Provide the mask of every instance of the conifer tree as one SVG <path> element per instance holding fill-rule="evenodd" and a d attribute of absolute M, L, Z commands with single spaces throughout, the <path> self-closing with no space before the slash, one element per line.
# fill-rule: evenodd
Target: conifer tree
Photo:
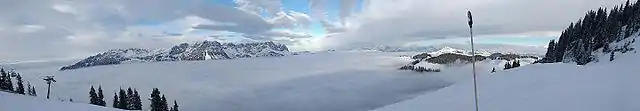
<path fill-rule="evenodd" d="M 511 62 L 506 62 L 504 68 L 504 70 L 509 69 L 512 67 L 510 63 Z"/>
<path fill-rule="evenodd" d="M 179 111 L 179 107 L 178 109 L 179 105 L 178 107 L 177 102 L 178 101 L 174 100 L 174 104 L 170 111 Z"/>
<path fill-rule="evenodd" d="M 161 107 L 162 103 L 161 104 L 161 99 L 160 92 L 158 88 L 154 88 L 152 91 L 150 98 L 150 111 L 163 111 Z"/>
<path fill-rule="evenodd" d="M 31 87 L 30 82 L 27 82 L 27 89 L 28 87 L 27 92 L 26 94 L 30 96 L 33 96 L 33 93 L 31 88 L 32 86 Z"/>
<path fill-rule="evenodd" d="M 611 52 L 610 55 L 610 61 L 613 61 L 614 60 L 614 56 L 615 52 Z"/>
<path fill-rule="evenodd" d="M 133 95 L 134 99 L 134 109 L 132 110 L 142 110 L 142 105 L 140 96 L 137 90 L 134 89 L 134 95 L 133 93 L 134 97 Z"/>
<path fill-rule="evenodd" d="M 7 77 L 7 74 L 4 69 L 5 68 L 0 68 L 0 91 L 6 91 L 8 89 L 5 84 L 5 80 L 4 79 L 6 75 Z"/>
<path fill-rule="evenodd" d="M 13 85 L 12 85 L 10 76 L 2 67 L 0 70 L 0 90 L 2 91 L 13 92 Z"/>
<path fill-rule="evenodd" d="M 97 105 L 101 106 L 106 107 L 106 101 L 104 100 L 104 96 L 103 91 L 101 87 L 102 86 L 99 86 L 97 96 L 97 100 L 98 104 Z"/>
<path fill-rule="evenodd" d="M 130 86 L 127 90 L 127 98 L 126 96 L 127 104 L 127 109 L 129 109 L 133 110 L 134 108 L 134 107 L 135 102 L 134 97 L 133 91 Z"/>
<path fill-rule="evenodd" d="M 16 89 L 16 93 L 24 95 L 25 94 L 25 90 L 23 82 L 23 80 L 20 74 L 17 74 L 16 76 L 16 80 L 17 84 L 15 85 L 17 85 Z"/>
<path fill-rule="evenodd" d="M 32 90 L 31 93 L 32 91 L 32 96 L 37 96 L 37 92 L 35 86 L 32 86 Z"/>
<path fill-rule="evenodd" d="M 6 75 L 4 79 L 5 81 L 5 85 L 8 85 L 5 87 L 9 88 L 7 90 L 11 92 L 12 92 L 16 91 L 14 89 L 13 83 L 11 77 L 11 75 L 15 75 L 15 72 L 12 71 L 11 70 L 7 76 Z"/>
<path fill-rule="evenodd" d="M 546 55 L 545 53 L 545 57 L 546 61 L 543 62 L 555 62 L 554 58 L 555 53 L 554 49 L 555 51 L 555 40 L 551 40 L 548 45 Z"/>
<path fill-rule="evenodd" d="M 162 94 L 161 103 L 161 110 L 164 111 L 168 111 L 169 110 L 167 101 L 164 94 L 163 96 Z"/>
<path fill-rule="evenodd" d="M 88 104 L 97 105 L 98 105 L 98 101 L 97 100 L 98 98 L 95 90 L 93 86 L 91 86 L 89 94 L 90 99 L 90 103 Z"/>
<path fill-rule="evenodd" d="M 5 72 L 4 68 L 0 68 L 0 91 L 5 91 L 7 90 L 4 80 L 5 82 L 4 78 L 6 78 L 3 76 L 6 76 L 6 72 Z"/>
<path fill-rule="evenodd" d="M 114 93 L 114 97 L 112 103 L 113 108 L 118 108 L 119 110 L 119 104 L 118 106 L 119 101 L 118 100 L 119 98 L 117 94 L 118 93 Z"/>
<path fill-rule="evenodd" d="M 128 110 L 128 106 L 129 104 L 127 98 L 128 97 L 126 93 L 123 89 L 120 89 L 119 93 L 118 108 Z"/>

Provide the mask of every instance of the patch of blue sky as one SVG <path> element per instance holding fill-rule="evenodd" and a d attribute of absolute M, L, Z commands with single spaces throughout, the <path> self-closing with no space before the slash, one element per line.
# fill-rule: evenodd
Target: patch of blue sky
<path fill-rule="evenodd" d="M 309 0 L 284 0 L 282 1 L 283 5 L 283 10 L 288 11 L 293 11 L 305 13 L 308 13 L 310 9 L 308 8 L 309 6 Z"/>

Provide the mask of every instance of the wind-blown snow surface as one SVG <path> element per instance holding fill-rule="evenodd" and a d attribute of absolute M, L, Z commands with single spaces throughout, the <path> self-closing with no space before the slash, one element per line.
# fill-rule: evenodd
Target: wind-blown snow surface
<path fill-rule="evenodd" d="M 640 78 L 640 55 L 632 51 L 625 54 L 616 53 L 616 60 L 612 62 L 608 62 L 608 58 L 598 63 L 591 63 L 585 66 L 578 66 L 571 64 L 534 64 L 523 67 L 491 74 L 486 71 L 479 71 L 478 82 L 479 105 L 480 111 L 640 111 L 640 81 L 637 79 Z M 473 97 L 473 85 L 470 75 L 460 76 L 461 81 L 451 86 L 427 93 L 416 98 L 374 110 L 375 111 L 423 111 L 427 110 L 446 111 L 469 111 L 474 110 Z"/>
<path fill-rule="evenodd" d="M 18 95 L 4 92 L 0 92 L 0 109 L 3 111 L 122 111 L 115 109 L 102 107 L 91 105 L 85 103 L 81 103 L 63 102 L 59 101 L 47 100 L 30 96 Z"/>
<path fill-rule="evenodd" d="M 47 75 L 54 75 L 58 82 L 52 84 L 52 98 L 58 98 L 65 99 L 72 98 L 76 101 L 88 103 L 88 93 L 90 85 L 96 86 L 101 85 L 105 92 L 105 99 L 110 107 L 113 94 L 119 87 L 125 88 L 130 87 L 137 88 L 143 98 L 148 98 L 152 88 L 156 87 L 160 89 L 161 93 L 166 95 L 169 101 L 177 99 L 181 109 L 187 111 L 366 111 L 415 97 L 424 93 L 445 87 L 453 83 L 441 74 L 421 74 L 408 71 L 398 71 L 397 68 L 411 61 L 399 55 L 412 55 L 417 53 L 345 52 L 332 52 L 308 55 L 290 56 L 274 58 L 255 58 L 232 60 L 178 62 L 165 62 L 101 66 L 65 71 L 57 71 L 60 65 L 53 65 L 44 68 L 43 63 L 36 64 L 38 68 L 28 68 L 29 64 L 8 65 L 4 67 L 21 66 L 15 69 L 23 74 L 24 78 L 37 87 L 38 95 L 46 94 L 46 86 L 40 77 Z M 148 101 L 143 101 L 144 108 L 148 107 Z"/>

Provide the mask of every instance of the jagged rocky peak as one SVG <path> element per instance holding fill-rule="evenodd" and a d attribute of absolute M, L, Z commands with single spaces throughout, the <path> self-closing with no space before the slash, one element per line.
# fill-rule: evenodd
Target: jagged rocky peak
<path fill-rule="evenodd" d="M 67 70 L 103 65 L 120 64 L 124 62 L 146 62 L 169 61 L 190 61 L 226 59 L 247 58 L 254 57 L 277 56 L 282 56 L 291 55 L 286 45 L 270 42 L 246 43 L 240 44 L 226 43 L 222 43 L 215 41 L 201 41 L 190 44 L 188 43 L 183 43 L 172 47 L 168 50 L 153 50 L 138 48 L 114 49 L 89 57 L 69 66 L 62 67 L 60 70 Z"/>

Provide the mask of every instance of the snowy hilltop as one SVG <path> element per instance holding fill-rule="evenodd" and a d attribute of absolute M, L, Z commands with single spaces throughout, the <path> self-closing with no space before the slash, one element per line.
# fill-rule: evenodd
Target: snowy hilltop
<path fill-rule="evenodd" d="M 2 111 L 122 111 L 117 109 L 116 109 L 85 104 L 81 103 L 65 102 L 49 100 L 44 99 L 40 98 L 20 95 L 3 92 L 0 92 L 0 104 L 0 108 L 2 108 Z"/>
<path fill-rule="evenodd" d="M 275 42 L 247 43 L 243 44 L 223 43 L 225 44 L 215 41 L 203 41 L 190 44 L 184 43 L 174 46 L 168 50 L 164 49 L 154 50 L 138 48 L 118 49 L 109 50 L 105 52 L 84 59 L 72 65 L 62 67 L 60 70 L 67 70 L 104 65 L 108 65 L 119 64 L 127 62 L 147 62 L 170 61 L 191 61 L 208 60 L 231 59 L 241 58 L 264 57 L 285 56 L 291 54 L 286 45 L 274 43 Z"/>

